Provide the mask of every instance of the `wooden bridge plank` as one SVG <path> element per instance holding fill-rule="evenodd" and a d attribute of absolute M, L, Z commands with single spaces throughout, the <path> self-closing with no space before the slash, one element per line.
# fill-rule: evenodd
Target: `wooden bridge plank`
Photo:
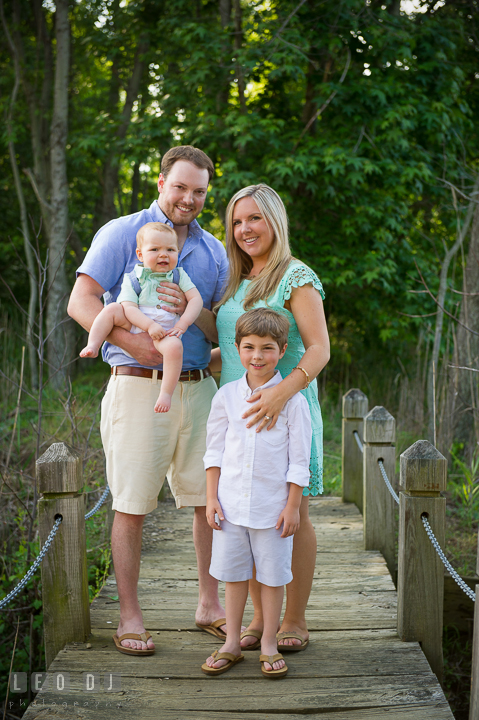
<path fill-rule="evenodd" d="M 430 668 L 417 643 L 402 643 L 395 634 L 390 631 L 375 633 L 354 632 L 311 633 L 310 650 L 319 660 L 311 663 L 311 652 L 290 655 L 287 659 L 291 675 L 297 677 L 314 677 L 379 676 L 420 674 L 430 676 Z M 148 660 L 148 677 L 185 677 L 185 673 L 191 676 L 202 677 L 199 668 L 206 658 L 219 644 L 202 632 L 179 632 L 166 631 L 152 634 L 157 647 L 157 653 Z M 112 631 L 96 629 L 89 642 L 90 646 L 69 646 L 65 652 L 59 654 L 49 671 L 90 672 L 94 653 L 101 653 L 101 666 L 111 672 L 135 677 L 144 676 L 145 666 L 142 658 L 121 655 L 114 647 L 111 639 Z M 245 662 L 236 668 L 235 677 L 258 679 L 258 652 L 245 653 Z"/>
<path fill-rule="evenodd" d="M 215 678 L 189 676 L 185 679 L 154 679 L 150 677 L 128 677 L 128 687 L 120 693 L 95 693 L 90 696 L 104 701 L 106 695 L 125 706 L 138 717 L 142 716 L 144 708 L 148 706 L 163 710 L 175 710 L 190 714 L 227 706 L 230 713 L 296 713 L 338 709 L 393 708 L 399 706 L 408 706 L 443 703 L 444 696 L 440 687 L 434 680 L 434 676 L 341 677 L 329 678 L 307 678 L 295 677 L 280 683 L 267 682 L 261 675 L 258 660 L 256 678 L 228 675 Z M 74 673 L 70 680 L 70 692 L 85 695 L 82 674 Z M 61 698 L 61 693 L 51 696 L 47 690 L 45 701 Z"/>
<path fill-rule="evenodd" d="M 58 720 L 74 718 L 109 720 L 113 713 L 128 718 L 134 714 L 137 720 L 202 720 L 210 717 L 213 707 L 215 720 L 236 720 L 238 716 L 280 720 L 298 720 L 306 714 L 324 720 L 454 720 L 448 704 L 418 644 L 400 642 L 396 632 L 396 592 L 381 553 L 362 550 L 362 519 L 356 507 L 344 504 L 338 498 L 311 501 L 311 515 L 319 540 L 318 561 L 308 611 L 311 639 L 308 652 L 288 655 L 289 675 L 282 683 L 268 683 L 261 675 L 257 652 L 245 653 L 245 662 L 226 675 L 212 679 L 201 674 L 200 665 L 219 641 L 199 631 L 193 622 L 197 591 L 196 559 L 191 534 L 192 510 L 178 511 L 167 502 L 146 518 L 139 588 L 145 623 L 157 644 L 157 653 L 149 659 L 118 654 L 111 640 L 119 615 L 115 580 L 110 577 L 90 610 L 94 631 L 88 646 L 69 646 L 57 656 L 49 670 L 71 672 L 71 686 L 67 693 L 40 692 L 38 699 L 46 704 L 28 708 L 25 719 L 53 716 Z M 82 672 L 121 673 L 122 693 L 87 693 L 83 689 Z M 250 602 L 246 611 L 246 621 L 253 615 Z"/>

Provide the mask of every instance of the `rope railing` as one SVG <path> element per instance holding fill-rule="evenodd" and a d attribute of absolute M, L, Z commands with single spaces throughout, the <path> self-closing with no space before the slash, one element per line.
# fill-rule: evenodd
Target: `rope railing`
<path fill-rule="evenodd" d="M 359 449 L 362 454 L 364 451 L 364 447 L 359 435 L 359 433 L 355 430 L 354 429 L 353 433 Z"/>
<path fill-rule="evenodd" d="M 0 610 L 2 610 L 16 597 L 35 573 L 51 546 L 54 538 L 58 530 L 63 519 L 60 515 L 55 521 L 54 525 L 45 542 L 39 554 L 27 572 L 12 591 L 0 601 Z M 89 512 L 84 517 L 85 521 L 89 519 L 97 512 L 107 499 L 109 492 L 109 486 L 107 485 L 99 500 Z"/>
<path fill-rule="evenodd" d="M 457 584 L 470 599 L 475 603 L 476 597 L 474 592 L 454 569 L 447 559 L 435 536 L 429 523 L 426 515 L 422 515 L 421 518 L 423 525 L 430 540 L 443 564 L 450 574 L 453 579 Z M 388 477 L 383 462 L 379 458 L 378 463 L 381 474 L 388 489 L 391 495 L 397 504 L 399 504 L 399 498 L 394 490 Z"/>

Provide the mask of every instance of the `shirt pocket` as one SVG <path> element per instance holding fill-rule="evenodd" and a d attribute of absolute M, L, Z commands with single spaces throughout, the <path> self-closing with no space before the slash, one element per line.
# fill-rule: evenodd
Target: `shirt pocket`
<path fill-rule="evenodd" d="M 287 443 L 288 435 L 287 418 L 280 416 L 275 426 L 271 430 L 263 429 L 260 434 L 260 437 L 262 437 L 268 445 L 277 446 Z"/>

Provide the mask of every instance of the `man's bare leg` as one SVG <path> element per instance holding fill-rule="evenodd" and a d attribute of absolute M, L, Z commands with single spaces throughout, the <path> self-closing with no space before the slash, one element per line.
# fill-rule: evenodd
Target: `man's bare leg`
<path fill-rule="evenodd" d="M 212 537 L 213 531 L 208 524 L 206 518 L 206 506 L 195 507 L 193 526 L 193 536 L 197 560 L 199 584 L 199 594 L 198 607 L 195 616 L 195 621 L 202 625 L 207 625 L 225 616 L 225 611 L 219 600 L 218 593 L 218 581 L 209 574 L 209 570 L 211 559 Z M 225 631 L 226 626 L 224 625 L 220 628 Z"/>
<path fill-rule="evenodd" d="M 142 614 L 138 600 L 137 589 L 139 575 L 144 515 L 132 515 L 116 511 L 112 529 L 112 536 L 111 540 L 113 560 L 120 604 L 120 620 L 117 631 L 118 637 L 126 633 L 133 633 L 140 634 L 145 632 Z M 143 641 L 129 640 L 122 640 L 121 645 L 127 648 L 138 649 L 154 649 L 154 644 L 151 637 L 146 645 Z"/>

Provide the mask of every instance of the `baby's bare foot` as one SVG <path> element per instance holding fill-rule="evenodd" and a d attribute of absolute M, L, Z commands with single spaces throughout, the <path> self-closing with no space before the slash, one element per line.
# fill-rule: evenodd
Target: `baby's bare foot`
<path fill-rule="evenodd" d="M 91 345 L 87 345 L 86 347 L 82 349 L 80 353 L 80 357 L 89 357 L 94 358 L 98 356 L 98 350 L 100 350 L 96 347 Z"/>
<path fill-rule="evenodd" d="M 171 407 L 171 395 L 164 393 L 160 393 L 160 394 L 153 410 L 157 413 L 165 413 L 169 411 Z"/>

